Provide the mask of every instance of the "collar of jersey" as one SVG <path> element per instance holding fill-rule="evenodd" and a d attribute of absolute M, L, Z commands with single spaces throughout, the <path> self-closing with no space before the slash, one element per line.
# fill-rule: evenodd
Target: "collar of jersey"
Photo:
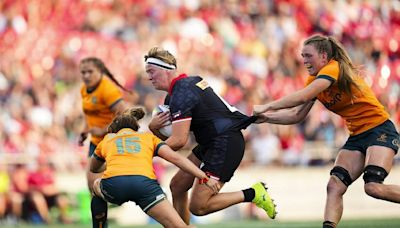
<path fill-rule="evenodd" d="M 103 80 L 104 78 L 102 75 L 101 78 L 97 84 L 93 87 L 89 89 L 90 88 L 86 87 L 86 93 L 89 94 L 93 93 L 99 86 Z"/>
<path fill-rule="evenodd" d="M 173 79 L 170 85 L 168 92 L 171 96 L 172 95 L 172 91 L 174 86 L 177 81 L 181 79 L 189 77 L 185 74 L 180 74 L 179 76 Z"/>
<path fill-rule="evenodd" d="M 135 131 L 133 129 L 129 128 L 123 128 L 119 130 L 118 133 L 118 134 L 123 133 L 134 133 Z"/>

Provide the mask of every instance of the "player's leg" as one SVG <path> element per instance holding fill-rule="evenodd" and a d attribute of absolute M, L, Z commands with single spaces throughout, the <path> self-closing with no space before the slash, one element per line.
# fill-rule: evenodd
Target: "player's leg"
<path fill-rule="evenodd" d="M 325 207 L 324 218 L 324 227 L 328 228 L 331 227 L 336 227 L 341 218 L 343 211 L 343 196 L 347 189 L 350 184 L 360 176 L 363 170 L 365 158 L 364 154 L 358 151 L 349 150 L 345 149 L 341 149 L 338 154 L 333 168 L 331 171 L 331 175 L 327 187 L 327 195 Z"/>
<path fill-rule="evenodd" d="M 173 205 L 175 209 L 181 217 L 186 224 L 190 224 L 190 215 L 188 203 L 188 190 L 192 187 L 194 180 L 194 176 L 183 171 L 179 170 L 174 176 L 171 181 L 170 186 L 171 193 L 172 195 Z M 194 153 L 191 153 L 187 158 L 195 164 L 195 165 L 200 166 L 201 162 Z"/>
<path fill-rule="evenodd" d="M 378 199 L 386 200 L 391 202 L 400 203 L 400 185 L 387 185 L 383 184 L 384 180 L 389 173 L 392 167 L 393 160 L 395 153 L 393 149 L 381 146 L 370 146 L 367 151 L 366 165 L 363 176 L 365 183 L 364 187 L 365 191 L 368 195 Z"/>
<path fill-rule="evenodd" d="M 86 171 L 87 183 L 90 193 L 92 197 L 91 202 L 91 211 L 93 228 L 106 228 L 107 226 L 107 219 L 108 207 L 107 203 L 103 198 L 98 196 L 99 195 L 94 194 L 94 186 L 95 180 L 100 179 L 102 175 L 102 173 L 94 173 L 90 171 L 90 167 L 88 166 Z M 92 143 L 90 143 L 89 152 L 89 158 L 91 157 L 95 150 L 96 146 Z M 99 180 L 98 185 L 100 182 Z"/>
<path fill-rule="evenodd" d="M 177 212 L 168 201 L 164 199 L 149 209 L 146 213 L 150 216 L 156 220 L 165 227 L 168 228 L 180 228 L 189 227 L 182 219 Z"/>
<path fill-rule="evenodd" d="M 400 186 L 396 185 L 384 185 L 383 182 L 386 177 L 389 173 L 392 167 L 393 159 L 399 149 L 400 143 L 399 135 L 393 123 L 388 119 L 387 121 L 372 129 L 370 134 L 368 147 L 366 155 L 366 166 L 364 172 L 363 178 L 365 182 L 364 188 L 366 193 L 372 197 L 398 203 L 400 202 Z"/>
<path fill-rule="evenodd" d="M 101 178 L 97 178 L 97 179 L 92 182 L 94 182 L 92 188 L 93 192 L 92 194 L 91 205 L 92 223 L 92 227 L 95 228 L 105 228 L 108 226 L 107 221 L 108 204 L 105 200 L 100 188 Z"/>
<path fill-rule="evenodd" d="M 218 211 L 230 206 L 244 201 L 244 197 L 242 192 L 220 193 L 215 195 L 213 191 L 208 187 L 202 183 L 201 185 L 196 181 L 193 188 L 190 203 L 190 210 L 194 215 L 201 216 L 206 215 L 213 212 Z M 218 181 L 222 189 L 224 183 L 219 181 Z M 217 180 L 212 180 L 215 181 Z"/>
<path fill-rule="evenodd" d="M 94 173 L 90 171 L 90 164 L 88 164 L 86 170 L 86 175 L 88 188 L 91 194 L 92 192 L 93 194 L 93 185 L 95 180 L 101 177 L 103 173 Z M 89 161 L 94 152 L 96 148 L 96 145 L 92 143 L 90 143 L 89 148 L 88 157 Z"/>
<path fill-rule="evenodd" d="M 266 210 L 271 218 L 275 218 L 275 207 L 266 190 L 261 183 L 254 185 L 254 187 L 241 191 L 226 193 L 221 193 L 214 195 L 212 191 L 205 185 L 201 185 L 196 182 L 193 189 L 191 198 L 190 207 L 191 212 L 197 215 L 205 215 L 242 202 L 251 202 L 255 200 L 256 205 Z M 241 161 L 244 153 L 245 144 L 241 132 L 231 132 L 219 136 L 210 143 L 207 147 L 207 153 L 205 153 L 203 170 L 211 177 L 210 181 L 219 181 L 221 187 L 230 180 Z"/>
<path fill-rule="evenodd" d="M 259 182 L 254 185 L 250 188 L 240 191 L 222 193 L 214 194 L 210 188 L 205 185 L 201 185 L 197 182 L 195 182 L 192 194 L 190 205 L 190 211 L 197 216 L 201 216 L 209 214 L 226 208 L 233 205 L 244 202 L 252 202 L 264 210 L 270 218 L 274 219 L 276 215 L 275 205 L 273 201 L 267 192 L 265 187 L 263 183 Z M 219 182 L 221 189 L 224 184 L 223 182 Z"/>

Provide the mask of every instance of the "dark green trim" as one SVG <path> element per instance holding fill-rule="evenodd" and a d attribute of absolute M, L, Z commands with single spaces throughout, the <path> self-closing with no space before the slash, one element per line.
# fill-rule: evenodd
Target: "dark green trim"
<path fill-rule="evenodd" d="M 124 99 L 121 98 L 117 100 L 109 106 L 109 109 L 111 109 L 118 103 Z"/>
<path fill-rule="evenodd" d="M 104 162 L 105 162 L 105 159 L 100 157 L 94 153 L 93 154 L 92 156 L 98 160 Z"/>
<path fill-rule="evenodd" d="M 168 145 L 164 142 L 162 142 L 158 144 L 154 152 L 154 156 L 158 156 L 158 151 L 161 146 L 166 145 Z"/>
<path fill-rule="evenodd" d="M 336 80 L 330 76 L 328 75 L 318 75 L 316 79 L 320 79 L 318 78 L 329 80 L 331 83 L 331 85 L 336 82 Z"/>

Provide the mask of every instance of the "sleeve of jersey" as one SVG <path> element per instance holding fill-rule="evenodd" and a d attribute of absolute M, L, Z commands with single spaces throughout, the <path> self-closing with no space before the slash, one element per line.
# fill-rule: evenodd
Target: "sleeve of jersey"
<path fill-rule="evenodd" d="M 104 162 L 105 162 L 104 155 L 102 153 L 102 147 L 103 141 L 101 141 L 96 147 L 96 148 L 92 156 L 98 160 Z"/>
<path fill-rule="evenodd" d="M 153 143 L 155 150 L 154 148 L 154 152 L 153 157 L 158 156 L 158 152 L 160 147 L 164 145 L 168 145 L 166 143 L 162 141 L 157 137 L 153 136 L 152 139 L 153 137 Z"/>
<path fill-rule="evenodd" d="M 106 81 L 108 82 L 102 87 L 101 95 L 102 93 L 103 99 L 104 101 L 107 106 L 111 108 L 117 103 L 122 100 L 122 94 L 118 87 L 110 82 Z"/>
<path fill-rule="evenodd" d="M 180 121 L 193 118 L 192 117 L 192 109 L 200 102 L 200 98 L 198 94 L 191 88 L 188 86 L 180 86 L 174 90 L 174 93 L 172 98 L 170 101 L 170 110 L 172 121 L 173 122 Z"/>
<path fill-rule="evenodd" d="M 339 69 L 336 63 L 330 63 L 324 67 L 319 71 L 317 76 L 315 77 L 319 79 L 321 78 L 324 79 L 331 81 L 331 84 L 338 80 L 339 74 Z"/>

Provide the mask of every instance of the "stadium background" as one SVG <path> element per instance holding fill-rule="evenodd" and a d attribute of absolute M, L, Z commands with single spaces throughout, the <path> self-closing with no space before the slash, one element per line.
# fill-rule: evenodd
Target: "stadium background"
<path fill-rule="evenodd" d="M 200 0 L 126 0 L 66 0 L 52 1 L 30 0 L 1 0 L 0 5 L 0 155 L 2 173 L 6 176 L 12 172 L 16 164 L 25 163 L 29 170 L 36 170 L 40 157 L 45 157 L 55 168 L 56 186 L 60 191 L 68 193 L 71 201 L 71 217 L 86 222 L 81 216 L 88 210 L 79 206 L 80 196 L 85 194 L 84 166 L 87 161 L 87 146 L 79 147 L 76 143 L 83 123 L 79 90 L 81 83 L 78 65 L 81 58 L 95 56 L 103 59 L 110 70 L 122 84 L 136 92 L 138 96 L 125 94 L 126 100 L 132 105 L 142 105 L 150 113 L 154 106 L 162 102 L 163 94 L 154 90 L 144 74 L 143 56 L 152 46 L 162 46 L 177 55 L 179 71 L 203 76 L 230 103 L 249 115 L 253 104 L 265 103 L 303 87 L 306 73 L 299 54 L 303 39 L 316 32 L 335 36 L 344 44 L 355 64 L 362 65 L 366 80 L 390 113 L 398 128 L 400 121 L 400 3 L 396 1 L 373 0 L 299 1 L 294 0 L 248 1 L 230 0 L 222 1 Z M 260 179 L 267 181 L 278 204 L 278 220 L 321 219 L 329 170 L 338 147 L 342 145 L 347 136 L 343 121 L 319 105 L 315 106 L 304 123 L 292 126 L 263 125 L 250 127 L 245 131 L 247 150 L 240 169 L 224 190 L 241 189 Z M 398 205 L 367 198 L 363 192 L 361 180 L 357 182 L 345 197 L 344 218 L 376 218 L 395 217 L 400 211 Z M 194 218 L 199 222 L 216 222 L 235 219 L 265 218 L 247 205 L 233 208 L 204 218 Z M 149 221 L 135 206 L 128 205 L 112 215 L 120 224 L 131 224 L 133 218 L 143 224 Z M 157 171 L 164 189 L 168 191 L 169 177 L 176 170 L 165 162 L 157 161 Z M 396 165 L 386 182 L 399 184 L 400 169 Z M 9 192 L 6 181 L 0 183 L 2 194 Z M 142 131 L 145 131 L 149 117 L 142 122 Z"/>

